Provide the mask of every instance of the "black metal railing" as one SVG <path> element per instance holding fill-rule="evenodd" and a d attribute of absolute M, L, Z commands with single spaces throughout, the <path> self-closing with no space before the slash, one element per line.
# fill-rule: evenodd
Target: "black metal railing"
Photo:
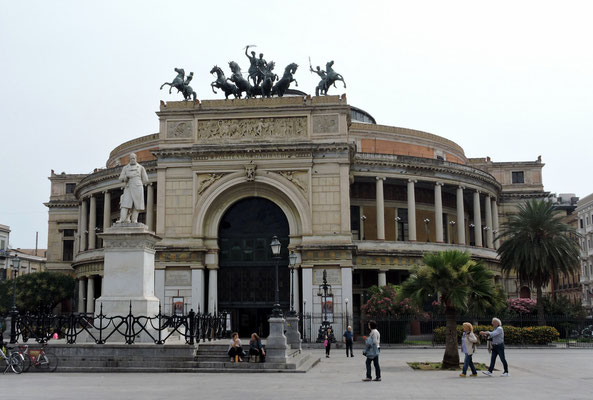
<path fill-rule="evenodd" d="M 163 344 L 174 335 L 184 338 L 186 344 L 192 345 L 196 343 L 219 339 L 228 336 L 227 327 L 227 312 L 205 313 L 195 313 L 192 309 L 187 315 L 163 315 L 159 306 L 159 313 L 152 317 L 133 314 L 130 301 L 129 314 L 121 316 L 107 316 L 103 314 L 102 304 L 98 314 L 73 313 L 65 315 L 59 315 L 43 313 L 30 314 L 32 313 L 18 314 L 14 326 L 15 332 L 11 332 L 11 337 L 15 337 L 15 342 L 26 342 L 32 339 L 39 343 L 44 343 L 51 339 L 56 337 L 65 339 L 67 343 L 72 344 L 82 340 L 86 343 L 104 344 L 110 342 L 133 344 L 137 342 Z"/>

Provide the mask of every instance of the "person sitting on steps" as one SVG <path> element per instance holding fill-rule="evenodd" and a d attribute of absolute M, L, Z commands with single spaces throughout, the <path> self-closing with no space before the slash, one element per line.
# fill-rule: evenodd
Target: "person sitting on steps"
<path fill-rule="evenodd" d="M 241 344 L 241 341 L 237 332 L 232 333 L 232 339 L 231 339 L 228 351 L 228 355 L 231 357 L 231 362 L 236 362 L 243 361 L 242 356 L 243 358 L 244 354 Z"/>
<path fill-rule="evenodd" d="M 255 333 L 254 332 L 251 336 L 249 352 L 250 357 L 253 356 L 259 356 L 260 358 L 260 362 L 264 362 L 265 360 L 265 349 L 259 336 Z"/>

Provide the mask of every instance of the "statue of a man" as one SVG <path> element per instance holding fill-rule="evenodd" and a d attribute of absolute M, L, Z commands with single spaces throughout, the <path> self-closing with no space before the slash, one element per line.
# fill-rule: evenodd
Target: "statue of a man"
<path fill-rule="evenodd" d="M 116 222 L 128 222 L 137 223 L 139 211 L 145 210 L 144 193 L 144 185 L 148 184 L 148 177 L 144 167 L 137 163 L 137 159 L 136 154 L 131 153 L 129 157 L 129 163 L 123 167 L 120 175 L 119 180 L 125 183 L 124 190 L 120 203 L 121 210 L 120 213 L 120 219 Z"/>

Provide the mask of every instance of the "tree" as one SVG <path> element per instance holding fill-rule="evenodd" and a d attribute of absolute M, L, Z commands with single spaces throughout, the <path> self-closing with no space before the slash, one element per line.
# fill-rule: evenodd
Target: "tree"
<path fill-rule="evenodd" d="M 71 298 L 74 292 L 75 280 L 70 276 L 61 273 L 53 272 L 40 272 L 38 273 L 28 274 L 18 277 L 16 282 L 17 290 L 17 300 L 16 304 L 19 312 L 35 312 L 41 310 L 46 312 L 50 311 L 58 304 L 62 301 Z M 12 306 L 13 292 L 13 280 L 7 280 L 0 283 L 0 313 L 5 313 L 9 311 Z"/>
<path fill-rule="evenodd" d="M 485 267 L 483 263 L 472 260 L 469 253 L 453 250 L 435 253 L 426 253 L 423 257 L 423 265 L 415 268 L 408 279 L 402 284 L 402 295 L 410 298 L 418 304 L 422 303 L 434 294 L 438 294 L 440 303 L 444 306 L 446 318 L 446 347 L 442 363 L 442 368 L 459 368 L 459 356 L 457 346 L 457 333 L 456 329 L 457 317 L 460 312 L 466 312 L 470 307 L 474 310 L 487 311 L 495 309 L 497 298 L 493 281 L 493 273 Z"/>
<path fill-rule="evenodd" d="M 503 225 L 499 238 L 504 240 L 498 250 L 502 270 L 507 273 L 515 270 L 520 281 L 534 286 L 537 291 L 537 307 L 538 323 L 541 327 L 546 324 L 544 314 L 544 301 L 542 288 L 561 272 L 567 274 L 574 272 L 579 269 L 579 255 L 580 251 L 577 239 L 578 235 L 572 227 L 562 222 L 562 215 L 554 207 L 553 203 L 543 200 L 533 199 L 519 205 L 517 214 L 511 215 Z"/>

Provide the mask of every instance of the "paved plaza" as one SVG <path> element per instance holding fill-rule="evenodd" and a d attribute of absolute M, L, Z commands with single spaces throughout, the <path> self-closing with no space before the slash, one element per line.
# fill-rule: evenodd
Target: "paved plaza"
<path fill-rule="evenodd" d="M 361 382 L 364 375 L 364 359 L 359 349 L 355 358 L 346 358 L 341 350 L 333 351 L 330 359 L 322 358 L 320 363 L 306 374 L 298 373 L 228 373 L 224 374 L 186 373 L 154 374 L 120 373 L 89 374 L 85 373 L 28 373 L 20 375 L 7 374 L 1 376 L 2 399 L 57 399 L 61 400 L 178 399 L 346 399 L 456 399 L 468 397 L 490 399 L 591 399 L 593 391 L 593 351 L 570 349 L 508 349 L 507 354 L 511 377 L 507 378 L 498 377 L 502 371 L 496 371 L 496 377 L 460 378 L 458 372 L 440 371 L 414 371 L 407 366 L 406 361 L 439 361 L 443 353 L 443 349 L 389 349 L 381 353 L 383 382 Z M 475 361 L 487 363 L 489 358 L 486 349 L 479 349 L 475 356 Z M 321 357 L 324 350 L 314 350 Z"/>

